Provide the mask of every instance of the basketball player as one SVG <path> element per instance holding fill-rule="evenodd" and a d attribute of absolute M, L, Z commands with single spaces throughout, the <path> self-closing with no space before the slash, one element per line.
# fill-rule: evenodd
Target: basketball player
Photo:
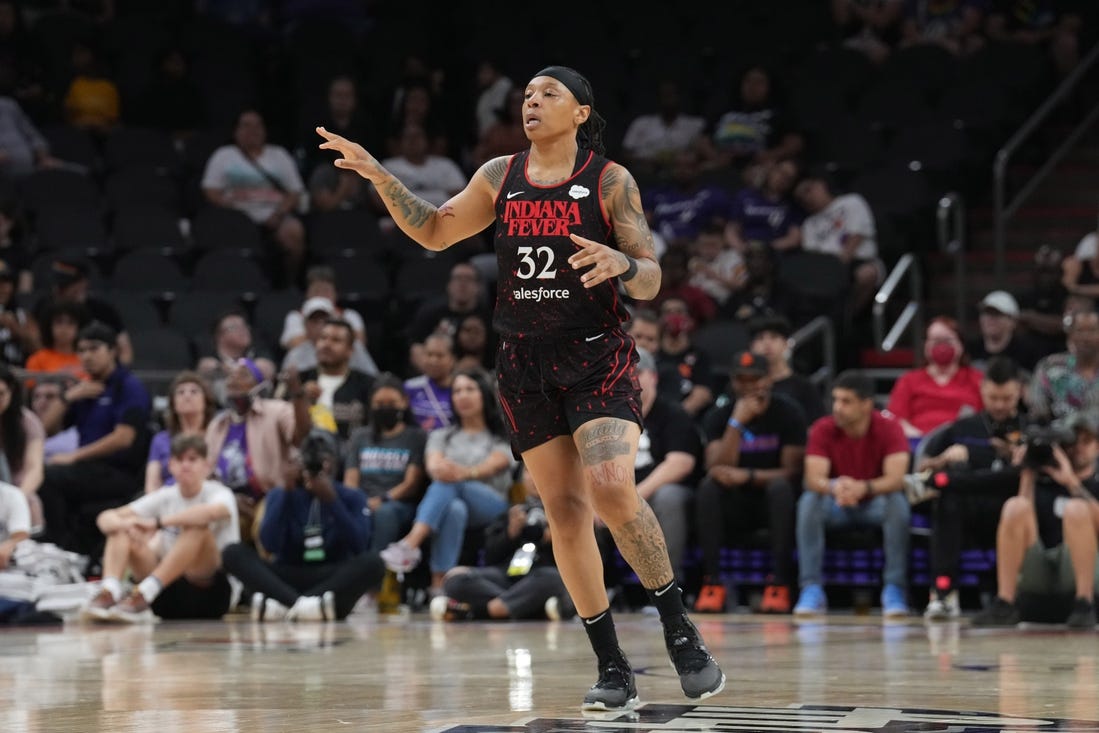
<path fill-rule="evenodd" d="M 361 146 L 319 128 L 323 148 L 342 154 L 335 166 L 355 171 L 375 185 L 398 227 L 425 248 L 440 251 L 495 224 L 495 248 L 500 272 L 494 326 L 501 336 L 497 365 L 501 399 L 513 443 L 541 492 L 553 536 L 559 569 L 588 634 L 598 662 L 599 678 L 582 701 L 584 710 L 623 710 L 637 705 L 633 671 L 619 645 L 609 607 L 593 525 L 595 514 L 609 527 L 619 549 L 644 584 L 663 622 L 666 645 L 686 696 L 703 699 L 723 690 L 725 677 L 686 614 L 661 530 L 648 504 L 639 498 L 634 481 L 634 464 L 642 423 L 633 339 L 619 327 L 629 316 L 617 294 L 620 283 L 631 298 L 648 301 L 658 293 L 661 275 L 634 177 L 623 167 L 604 158 L 601 133 L 605 123 L 595 110 L 591 84 L 573 69 L 553 65 L 538 72 L 526 87 L 522 121 L 531 148 L 514 155 L 495 158 L 478 169 L 465 189 L 439 208 L 417 197 Z"/>

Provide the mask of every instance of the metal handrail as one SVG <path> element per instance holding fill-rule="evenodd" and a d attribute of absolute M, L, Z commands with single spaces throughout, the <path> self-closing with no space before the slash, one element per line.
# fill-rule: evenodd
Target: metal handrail
<path fill-rule="evenodd" d="M 823 316 L 818 316 L 804 325 L 788 338 L 787 357 L 789 361 L 798 349 L 819 337 L 822 341 L 823 353 L 823 364 L 809 376 L 810 381 L 816 386 L 826 383 L 836 374 L 836 345 L 835 328 L 830 318 Z"/>
<path fill-rule="evenodd" d="M 966 218 L 964 202 L 960 194 L 956 192 L 948 192 L 941 197 L 938 203 L 936 213 L 939 250 L 950 255 L 954 258 L 954 277 L 956 318 L 959 324 L 965 324 L 968 304 L 966 289 L 966 268 L 965 257 L 967 249 Z"/>
<path fill-rule="evenodd" d="M 920 301 L 922 290 L 922 280 L 916 259 L 911 253 L 906 253 L 898 261 L 875 296 L 873 306 L 873 327 L 875 343 L 880 351 L 888 352 L 894 349 L 906 330 L 911 325 L 914 352 L 919 353 L 923 335 L 922 312 Z M 886 308 L 903 280 L 909 285 L 909 300 L 887 334 L 885 328 Z"/>
<path fill-rule="evenodd" d="M 1048 156 L 1045 162 L 1016 193 L 1009 203 L 1006 199 L 1006 180 L 1007 168 L 1012 156 L 1049 116 L 1060 103 L 1077 87 L 1084 76 L 1099 59 L 1099 43 L 1097 43 L 1055 90 L 1022 125 L 996 154 L 993 166 L 993 178 L 994 274 L 999 287 L 1004 287 L 1006 223 L 1016 212 L 1022 203 L 1065 155 L 1099 118 L 1099 106 L 1094 106 L 1085 118 L 1060 144 L 1055 151 Z"/>

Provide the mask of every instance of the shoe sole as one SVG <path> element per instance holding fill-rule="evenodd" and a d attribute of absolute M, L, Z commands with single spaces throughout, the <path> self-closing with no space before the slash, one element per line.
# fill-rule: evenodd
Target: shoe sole
<path fill-rule="evenodd" d="M 726 677 L 724 673 L 722 674 L 721 680 L 715 688 L 709 691 L 703 693 L 696 697 L 692 697 L 687 694 L 688 699 L 695 700 L 703 700 L 718 694 L 724 690 L 726 683 Z"/>
<path fill-rule="evenodd" d="M 684 695 L 689 699 L 694 700 L 700 700 L 708 698 L 721 692 L 724 688 L 726 684 L 726 676 L 723 671 L 719 682 L 715 687 L 708 691 L 704 692 L 697 696 L 692 696 L 684 691 Z M 678 672 L 673 663 L 671 663 L 672 670 Z"/>
<path fill-rule="evenodd" d="M 627 712 L 633 710 L 639 703 L 639 697 L 636 696 L 626 701 L 623 706 L 615 707 L 608 707 L 605 703 L 600 701 L 591 703 L 585 702 L 581 704 L 581 712 Z"/>

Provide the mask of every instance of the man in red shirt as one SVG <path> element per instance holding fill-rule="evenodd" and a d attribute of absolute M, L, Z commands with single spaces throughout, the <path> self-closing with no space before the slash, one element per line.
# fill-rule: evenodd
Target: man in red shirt
<path fill-rule="evenodd" d="M 910 526 L 910 508 L 903 492 L 903 479 L 910 462 L 909 444 L 900 423 L 875 409 L 873 381 L 861 372 L 849 371 L 839 374 L 832 387 L 832 415 L 820 418 L 811 427 L 807 441 L 804 476 L 804 492 L 799 500 L 796 532 L 799 557 L 801 594 L 794 610 L 795 616 L 813 616 L 827 612 L 827 600 L 822 587 L 822 564 L 826 530 L 860 527 L 882 527 L 884 539 L 884 586 L 881 596 L 883 617 L 902 617 L 908 614 L 906 598 L 908 542 Z"/>

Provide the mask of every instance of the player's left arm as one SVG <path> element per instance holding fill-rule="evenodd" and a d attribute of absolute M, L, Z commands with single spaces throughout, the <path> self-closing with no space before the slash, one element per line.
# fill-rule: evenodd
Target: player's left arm
<path fill-rule="evenodd" d="M 617 277 L 624 287 L 628 295 L 637 300 L 650 300 L 658 294 L 661 281 L 661 270 L 656 258 L 652 234 L 642 207 L 639 188 L 633 176 L 621 165 L 611 163 L 604 171 L 601 178 L 602 202 L 611 223 L 617 249 L 574 235 L 570 236 L 581 249 L 569 259 L 574 268 L 592 266 L 581 278 L 586 288 L 593 287 L 613 277 Z"/>

